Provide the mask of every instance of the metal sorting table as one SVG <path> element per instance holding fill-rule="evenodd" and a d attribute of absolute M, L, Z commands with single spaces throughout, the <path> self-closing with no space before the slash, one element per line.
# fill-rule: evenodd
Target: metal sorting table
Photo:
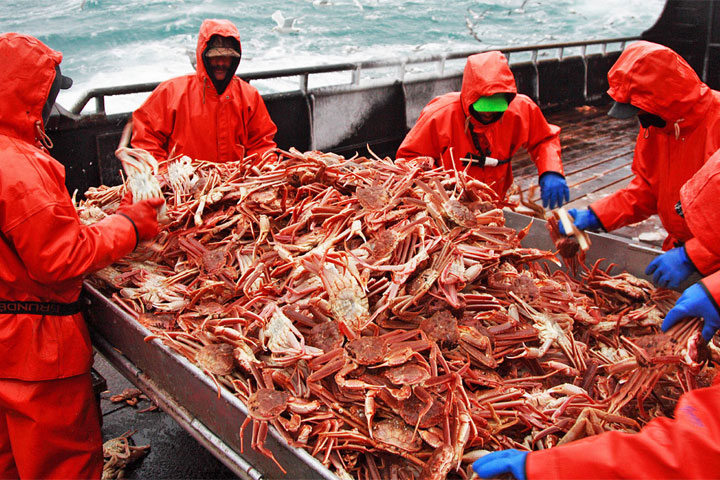
<path fill-rule="evenodd" d="M 143 339 L 152 333 L 86 281 L 83 295 L 89 305 L 86 316 L 94 346 L 118 371 L 147 395 L 225 465 L 242 479 L 299 478 L 337 480 L 336 476 L 305 450 L 293 447 L 270 425 L 266 445 L 289 473 L 286 477 L 271 459 L 251 448 L 252 427 L 244 431 L 244 453 L 241 453 L 239 431 L 248 414 L 245 405 L 229 392 L 223 389 L 219 398 L 217 388 L 210 378 L 196 366 L 157 339 L 147 342 Z M 587 255 L 587 263 L 591 264 L 599 258 L 606 258 L 619 266 L 617 272 L 624 270 L 645 279 L 644 268 L 660 251 L 622 238 L 610 235 L 591 234 L 592 246 Z M 513 212 L 505 212 L 507 226 L 521 230 L 532 220 L 531 229 L 523 241 L 523 246 L 551 250 L 553 247 L 543 221 Z"/>
<path fill-rule="evenodd" d="M 244 433 L 244 453 L 241 453 L 239 430 L 248 413 L 246 405 L 224 388 L 219 398 L 217 387 L 203 371 L 157 339 L 147 342 L 143 339 L 152 333 L 86 281 L 83 296 L 88 303 L 86 317 L 94 347 L 124 376 L 141 390 L 202 445 L 239 477 L 245 480 L 292 478 L 337 480 L 336 476 L 305 450 L 290 446 L 273 427 L 269 428 L 266 445 L 289 473 L 286 477 L 273 461 L 251 447 L 252 427 L 247 427 Z"/>

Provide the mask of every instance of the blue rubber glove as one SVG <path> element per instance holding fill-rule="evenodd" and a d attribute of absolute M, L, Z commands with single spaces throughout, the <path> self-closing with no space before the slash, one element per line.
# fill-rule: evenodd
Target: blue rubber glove
<path fill-rule="evenodd" d="M 529 452 L 510 449 L 490 453 L 475 461 L 472 466 L 476 474 L 481 478 L 486 479 L 496 477 L 502 474 L 510 473 L 518 480 L 526 480 L 525 468 L 526 458 Z"/>
<path fill-rule="evenodd" d="M 689 317 L 702 317 L 704 321 L 704 325 L 702 331 L 702 336 L 706 341 L 710 341 L 715 333 L 720 327 L 720 314 L 712 298 L 701 283 L 695 283 L 686 289 L 679 298 L 672 309 L 667 314 L 662 324 L 662 330 L 666 331 L 676 323 L 682 319 Z"/>
<path fill-rule="evenodd" d="M 584 209 L 580 210 L 572 208 L 567 211 L 574 219 L 574 225 L 581 230 L 599 230 L 602 226 L 599 220 L 592 210 L 588 209 Z M 567 235 L 561 222 L 559 222 L 559 229 L 561 234 Z"/>
<path fill-rule="evenodd" d="M 688 257 L 684 247 L 676 247 L 653 259 L 644 272 L 648 275 L 653 275 L 653 282 L 660 287 L 677 289 L 683 281 L 697 270 Z"/>
<path fill-rule="evenodd" d="M 569 200 L 569 189 L 563 175 L 555 172 L 545 172 L 540 176 L 539 183 L 541 190 L 541 197 L 543 206 L 547 208 L 553 209 L 560 206 Z"/>

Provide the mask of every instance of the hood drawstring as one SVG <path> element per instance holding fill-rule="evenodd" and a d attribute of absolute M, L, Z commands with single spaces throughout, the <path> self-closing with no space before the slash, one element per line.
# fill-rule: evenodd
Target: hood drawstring
<path fill-rule="evenodd" d="M 35 133 L 36 137 L 35 140 L 48 150 L 52 149 L 54 145 L 51 139 L 47 135 L 44 130 L 39 120 L 35 122 Z"/>
<path fill-rule="evenodd" d="M 649 128 L 645 128 L 644 131 L 643 138 L 645 139 L 649 138 Z"/>
<path fill-rule="evenodd" d="M 680 118 L 674 123 L 674 127 L 676 140 L 678 140 L 680 136 L 680 128 L 679 123 L 684 121 L 684 118 Z"/>
<path fill-rule="evenodd" d="M 207 83 L 207 78 L 203 77 L 203 97 L 202 102 L 204 106 L 205 103 Z"/>
<path fill-rule="evenodd" d="M 471 125 L 471 118 L 470 116 L 466 116 L 465 124 L 464 128 L 464 132 L 467 134 L 470 129 L 472 128 Z"/>

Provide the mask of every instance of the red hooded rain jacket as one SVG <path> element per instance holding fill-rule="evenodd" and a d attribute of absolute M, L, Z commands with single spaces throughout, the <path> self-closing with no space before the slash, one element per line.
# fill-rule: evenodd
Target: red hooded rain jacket
<path fill-rule="evenodd" d="M 81 291 L 83 275 L 107 266 L 133 250 L 136 239 L 133 225 L 123 216 L 113 215 L 92 226 L 81 225 L 66 188 L 64 167 L 45 152 L 38 141 L 44 128 L 41 114 L 55 75 L 55 66 L 61 62 L 62 54 L 49 48 L 32 37 L 10 33 L 0 35 L 0 58 L 4 59 L 0 73 L 0 160 L 0 300 L 71 303 L 77 300 Z M 35 381 L 61 378 L 89 373 L 92 350 L 86 326 L 81 314 L 69 316 L 50 316 L 0 313 L 0 378 Z"/>
<path fill-rule="evenodd" d="M 634 478 L 663 479 L 694 478 L 717 478 L 720 473 L 720 416 L 717 411 L 720 404 L 720 375 L 711 387 L 690 391 L 681 397 L 675 410 L 674 418 L 657 418 L 648 423 L 639 433 L 631 434 L 616 432 L 605 433 L 555 448 L 530 453 L 527 458 L 526 471 L 528 480 L 547 479 L 576 479 Z M 680 192 L 685 220 L 694 236 L 686 243 L 687 253 L 701 271 L 705 268 L 715 272 L 701 281 L 715 300 L 720 305 L 720 272 L 715 261 L 720 258 L 720 212 L 716 206 L 720 193 L 720 152 L 718 152 L 681 188 Z M 698 250 L 706 253 L 697 256 Z"/>
<path fill-rule="evenodd" d="M 720 199 L 720 151 L 717 151 L 707 162 L 681 189 L 680 197 L 685 219 L 694 237 L 686 242 L 685 247 L 689 257 L 700 273 L 704 276 L 702 283 L 715 300 L 716 306 L 720 304 L 720 209 L 718 209 L 718 199 Z"/>
<path fill-rule="evenodd" d="M 720 376 L 712 386 L 691 391 L 682 395 L 676 407 L 674 418 L 660 417 L 653 419 L 638 433 L 607 432 L 550 449 L 530 452 L 527 458 L 526 471 L 528 480 L 637 478 L 650 479 L 702 479 L 717 478 L 720 471 L 720 416 L 717 409 L 720 404 Z"/>
<path fill-rule="evenodd" d="M 720 146 L 720 92 L 712 90 L 700 80 L 694 70 L 677 54 L 666 47 L 646 41 L 639 41 L 628 46 L 608 73 L 609 95 L 618 102 L 628 103 L 663 118 L 668 124 L 663 128 L 641 128 L 637 138 L 632 168 L 634 177 L 628 186 L 590 205 L 605 229 L 609 231 L 643 220 L 654 214 L 658 214 L 668 235 L 662 248 L 668 249 L 677 243 L 687 241 L 692 235 L 686 223 L 675 211 L 681 187 L 707 160 Z"/>
<path fill-rule="evenodd" d="M 537 167 L 539 175 L 551 171 L 563 174 L 559 136 L 560 128 L 547 122 L 539 108 L 529 97 L 517 93 L 515 80 L 504 55 L 498 51 L 493 51 L 469 56 L 464 71 L 461 92 L 452 92 L 435 98 L 423 109 L 415 125 L 406 136 L 397 153 L 396 158 L 414 158 L 420 156 L 430 156 L 447 169 L 453 169 L 453 159 L 457 170 L 463 170 L 466 165 L 460 158 L 466 158 L 468 153 L 479 154 L 472 137 L 470 129 L 476 133 L 481 148 L 490 150 L 489 156 L 504 162 L 495 167 L 471 165 L 468 171 L 470 175 L 488 184 L 503 198 L 513 180 L 510 159 L 521 147 L 526 148 Z M 470 115 L 469 110 L 472 104 L 482 96 L 489 96 L 498 93 L 507 93 L 514 97 L 500 120 L 487 125 L 482 124 Z"/>
<path fill-rule="evenodd" d="M 222 94 L 218 95 L 206 69 L 202 56 L 212 35 L 235 38 L 240 43 L 240 37 L 237 28 L 230 21 L 209 19 L 202 22 L 199 34 L 196 52 L 197 68 L 195 73 L 171 79 L 161 83 L 133 115 L 133 134 L 131 142 L 134 147 L 147 150 L 158 160 L 166 159 L 170 153 L 187 155 L 194 159 L 222 162 L 235 161 L 256 153 L 261 155 L 277 146 L 273 139 L 277 130 L 257 89 L 235 76 Z"/>

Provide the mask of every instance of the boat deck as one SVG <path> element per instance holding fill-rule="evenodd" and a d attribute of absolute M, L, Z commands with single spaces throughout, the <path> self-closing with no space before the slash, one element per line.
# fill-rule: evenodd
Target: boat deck
<path fill-rule="evenodd" d="M 570 191 L 570 201 L 566 208 L 583 208 L 593 202 L 626 186 L 634 176 L 631 170 L 634 147 L 639 127 L 636 119 L 620 120 L 607 116 L 609 105 L 599 107 L 585 106 L 548 114 L 547 118 L 549 122 L 561 127 L 562 158 L 566 177 Z M 516 183 L 525 197 L 540 205 L 540 191 L 537 185 L 537 169 L 523 149 L 513 160 L 513 171 Z M 614 234 L 654 246 L 660 246 L 666 233 L 656 215 L 647 220 L 615 231 Z M 528 209 L 521 207 L 516 210 L 521 213 L 528 213 Z M 519 199 L 516 195 L 510 199 Z"/>

